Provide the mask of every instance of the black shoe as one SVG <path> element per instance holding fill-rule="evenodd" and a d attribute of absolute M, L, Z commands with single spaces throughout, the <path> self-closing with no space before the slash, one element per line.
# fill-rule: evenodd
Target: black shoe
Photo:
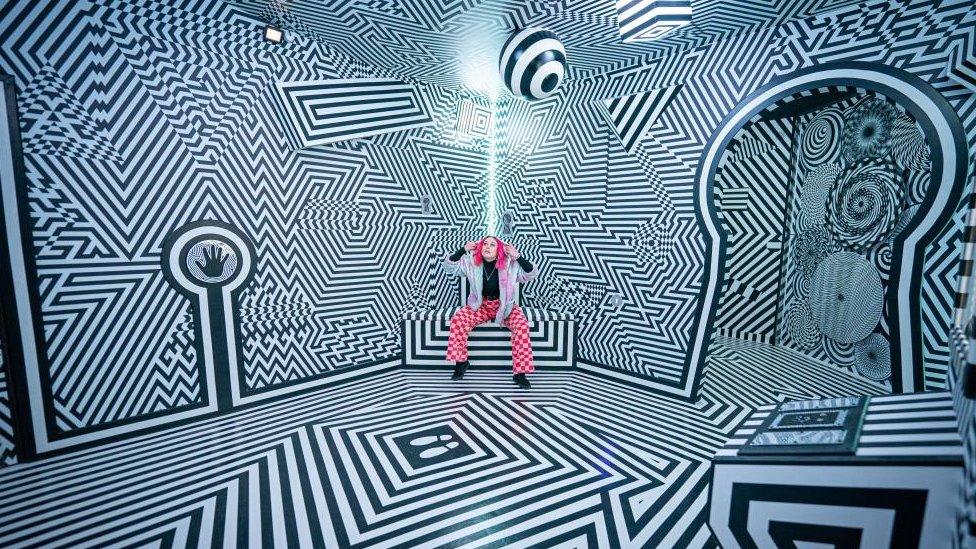
<path fill-rule="evenodd" d="M 531 386 L 526 376 L 527 375 L 523 373 L 513 374 L 513 380 L 520 388 L 525 389 L 529 389 Z"/>
<path fill-rule="evenodd" d="M 469 365 L 469 361 L 465 361 L 461 362 L 456 362 L 453 374 L 451 378 L 453 380 L 458 380 L 462 379 L 466 370 Z"/>

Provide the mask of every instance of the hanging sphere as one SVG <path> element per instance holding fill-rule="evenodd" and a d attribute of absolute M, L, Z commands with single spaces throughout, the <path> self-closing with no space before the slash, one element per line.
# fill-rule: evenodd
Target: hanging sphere
<path fill-rule="evenodd" d="M 530 100 L 542 99 L 553 94 L 563 79 L 566 69 L 566 59 L 564 47 L 553 32 L 539 28 L 527 28 L 516 32 L 508 39 L 502 48 L 499 64 L 500 75 L 505 85 L 514 95 Z"/>

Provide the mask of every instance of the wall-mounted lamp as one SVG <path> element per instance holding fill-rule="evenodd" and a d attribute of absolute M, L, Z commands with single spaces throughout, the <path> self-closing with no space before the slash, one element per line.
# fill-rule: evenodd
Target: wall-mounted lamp
<path fill-rule="evenodd" d="M 271 25 L 267 25 L 265 29 L 264 34 L 265 39 L 273 43 L 278 44 L 282 42 L 284 34 L 282 29 L 275 27 Z"/>

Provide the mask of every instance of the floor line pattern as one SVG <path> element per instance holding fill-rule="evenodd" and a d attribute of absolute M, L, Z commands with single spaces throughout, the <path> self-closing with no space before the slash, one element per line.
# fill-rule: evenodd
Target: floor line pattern
<path fill-rule="evenodd" d="M 706 525 L 708 459 L 728 438 L 750 409 L 705 401 L 690 403 L 652 396 L 639 389 L 580 372 L 537 372 L 530 392 L 515 388 L 508 373 L 471 370 L 462 382 L 450 382 L 448 371 L 394 371 L 147 436 L 0 470 L 0 546 L 90 546 L 148 544 L 170 547 L 250 544 L 259 545 L 353 547 L 577 547 L 714 546 Z"/>

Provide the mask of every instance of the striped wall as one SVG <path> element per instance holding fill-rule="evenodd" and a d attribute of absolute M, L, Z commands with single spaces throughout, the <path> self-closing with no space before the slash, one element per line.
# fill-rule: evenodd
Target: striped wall
<path fill-rule="evenodd" d="M 704 209 L 697 201 L 695 178 L 707 144 L 725 117 L 757 90 L 775 80 L 829 63 L 869 62 L 901 70 L 933 87 L 960 119 L 971 151 L 976 145 L 976 100 L 969 89 L 946 76 L 946 49 L 970 50 L 976 9 L 969 2 L 913 3 L 894 0 L 876 0 L 849 7 L 838 5 L 824 13 L 759 30 L 745 31 L 707 45 L 688 44 L 679 54 L 662 56 L 645 65 L 567 82 L 561 96 L 535 104 L 515 103 L 510 109 L 511 148 L 529 147 L 524 178 L 503 187 L 504 207 L 518 208 L 525 225 L 519 228 L 533 256 L 544 258 L 542 279 L 582 279 L 609 295 L 622 295 L 623 305 L 611 314 L 597 314 L 607 309 L 605 303 L 581 312 L 580 359 L 597 363 L 602 374 L 627 377 L 652 389 L 679 395 L 693 395 L 701 379 L 701 362 L 709 335 L 696 320 L 704 290 L 723 282 L 707 274 Z M 908 333 L 921 331 L 918 360 L 904 374 L 913 381 L 909 390 L 944 389 L 949 356 L 948 333 L 957 268 L 964 201 L 959 199 L 948 207 L 954 212 L 923 252 L 918 302 L 910 312 L 918 321 L 902 323 Z M 629 151 L 619 147 L 618 129 L 605 116 L 606 100 L 680 86 L 680 90 Z M 607 184 L 591 183 L 586 176 L 596 170 L 608 169 Z M 603 149 L 609 152 L 605 169 L 597 160 Z M 897 39 L 888 32 L 899 28 Z"/>
<path fill-rule="evenodd" d="M 0 465 L 8 465 L 16 463 L 15 444 L 8 386 L 6 355 L 3 346 L 4 345 L 3 338 L 0 338 Z"/>
<path fill-rule="evenodd" d="M 784 249 L 784 232 L 787 226 L 787 192 L 793 148 L 794 124 L 790 118 L 759 121 L 744 128 L 729 146 L 715 176 L 716 206 L 728 237 L 727 258 L 722 270 L 724 278 L 721 299 L 715 322 L 716 334 L 772 344 L 776 335 L 776 321 L 780 307 L 780 273 Z"/>
<path fill-rule="evenodd" d="M 290 33 L 281 45 L 262 40 L 263 21 L 228 2 L 156 2 L 140 0 L 95 0 L 78 2 L 11 2 L 0 10 L 0 70 L 15 77 L 29 199 L 22 209 L 32 229 L 28 246 L 38 267 L 38 279 L 29 281 L 41 307 L 36 332 L 44 335 L 42 365 L 27 373 L 37 379 L 30 404 L 38 452 L 54 451 L 214 412 L 204 352 L 211 338 L 192 303 L 162 274 L 162 243 L 177 227 L 203 220 L 227 222 L 255 246 L 255 272 L 236 300 L 238 362 L 232 365 L 245 391 L 267 399 L 400 356 L 400 315 L 405 308 L 454 305 L 454 287 L 447 279 L 430 277 L 444 252 L 474 237 L 483 223 L 485 140 L 455 123 L 462 105 L 486 101 L 463 90 L 412 82 L 352 60 L 315 41 Z M 348 131 L 365 113 L 354 111 L 337 134 L 313 123 L 303 141 L 294 142 L 296 108 L 318 117 L 336 105 L 321 97 L 335 97 L 336 81 L 406 98 L 399 125 Z M 314 82 L 311 98 L 297 99 L 297 84 L 283 95 L 277 83 Z M 8 460 L 8 442 L 0 442 L 3 462 Z M 9 431 L 0 420 L 0 439 Z"/>

